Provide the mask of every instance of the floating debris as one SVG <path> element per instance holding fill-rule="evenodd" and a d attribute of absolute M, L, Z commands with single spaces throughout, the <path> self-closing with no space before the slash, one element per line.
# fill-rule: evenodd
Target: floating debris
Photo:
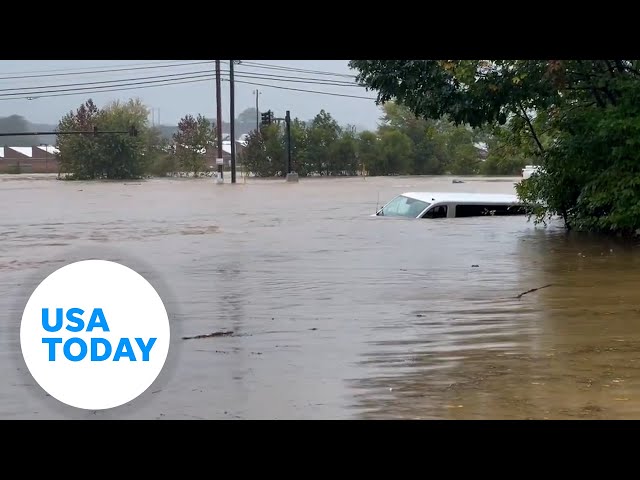
<path fill-rule="evenodd" d="M 230 336 L 234 334 L 234 332 L 232 331 L 220 331 L 216 332 L 212 332 L 214 333 L 192 336 L 187 336 L 181 338 L 184 340 L 198 339 L 209 338 L 219 337 Z"/>

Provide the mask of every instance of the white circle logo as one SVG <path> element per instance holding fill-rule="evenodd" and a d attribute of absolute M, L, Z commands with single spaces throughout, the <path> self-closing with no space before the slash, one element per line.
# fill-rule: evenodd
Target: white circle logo
<path fill-rule="evenodd" d="M 167 358 L 170 341 L 170 329 L 168 315 L 160 297 L 151 284 L 135 271 L 118 263 L 99 260 L 86 260 L 64 266 L 47 277 L 33 292 L 23 312 L 20 335 L 22 353 L 29 371 L 40 386 L 53 397 L 66 404 L 81 409 L 96 410 L 114 408 L 131 401 L 146 391 L 159 375 Z"/>

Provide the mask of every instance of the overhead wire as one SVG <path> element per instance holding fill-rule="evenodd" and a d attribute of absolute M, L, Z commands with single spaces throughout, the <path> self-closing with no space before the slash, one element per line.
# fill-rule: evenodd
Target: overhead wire
<path fill-rule="evenodd" d="M 54 89 L 70 87 L 81 87 L 89 85 L 110 84 L 140 80 L 153 80 L 161 78 L 166 78 L 190 75 L 213 73 L 208 70 L 186 72 L 122 79 L 105 80 L 89 82 L 35 86 L 6 88 L 0 89 L 0 96 L 21 96 L 42 93 L 52 92 L 55 90 L 47 90 L 43 92 L 36 92 L 35 89 Z M 305 83 L 335 86 L 354 87 L 362 87 L 353 82 L 327 80 L 304 77 L 290 77 L 281 75 L 265 74 L 254 74 L 242 70 L 235 74 L 235 75 L 241 78 L 246 78 L 261 79 L 277 81 L 284 81 L 298 83 Z M 222 70 L 223 73 L 228 73 L 228 70 Z M 1 93 L 3 92 L 15 92 L 13 93 Z"/>
<path fill-rule="evenodd" d="M 305 73 L 322 75 L 342 77 L 354 79 L 357 77 L 351 74 L 340 73 L 317 70 L 304 69 L 302 68 L 285 66 L 277 65 L 271 65 L 257 62 L 247 61 L 241 61 L 240 65 L 245 65 L 254 68 L 272 70 L 289 71 L 299 73 Z"/>
<path fill-rule="evenodd" d="M 159 80 L 154 84 L 149 84 L 152 82 L 141 82 L 145 85 L 136 85 L 120 86 L 112 88 L 107 88 L 99 90 L 90 90 L 66 92 L 47 93 L 39 96 L 27 97 L 30 100 L 36 100 L 42 98 L 83 95 L 101 93 L 131 90 L 138 90 L 148 88 L 168 86 L 204 82 L 210 81 L 215 79 L 215 75 L 201 75 L 202 78 L 168 79 Z M 250 85 L 283 90 L 316 94 L 331 96 L 370 100 L 375 100 L 375 97 L 369 97 L 323 91 L 280 86 L 234 79 L 235 82 Z M 0 101 L 23 99 L 25 97 L 8 97 L 0 95 Z M 223 81 L 230 82 L 229 78 L 222 78 Z M 88 87 L 92 89 L 98 87 Z"/>
<path fill-rule="evenodd" d="M 117 64 L 82 67 L 72 67 L 56 69 L 51 69 L 31 70 L 25 71 L 7 72 L 7 74 L 12 75 L 35 74 L 39 73 L 44 74 L 59 72 L 63 72 L 83 70 L 91 70 L 109 68 L 116 68 L 125 66 L 121 63 Z M 174 61 L 164 60 L 155 61 L 139 63 L 125 64 L 129 67 L 163 64 L 168 64 L 172 62 L 177 62 L 179 63 L 186 62 L 186 60 L 176 60 Z M 189 61 L 199 62 L 204 60 L 191 60 Z"/>
<path fill-rule="evenodd" d="M 31 100 L 41 98 L 120 91 L 202 82 L 215 78 L 213 72 L 207 71 L 195 71 L 122 79 L 118 79 L 78 83 L 0 89 L 0 92 L 12 92 L 10 93 L 0 93 L 0 100 L 12 100 L 24 98 Z M 287 82 L 313 84 L 341 87 L 363 87 L 354 81 L 314 78 L 254 72 L 236 69 L 235 77 L 249 80 L 262 79 L 274 82 Z M 369 97 L 316 90 L 288 87 L 244 80 L 234 80 L 238 83 L 292 91 L 342 97 L 375 100 L 373 97 Z M 257 62 L 241 62 L 241 64 L 251 68 L 264 68 L 297 73 L 335 75 L 351 78 L 353 76 L 317 70 L 302 69 L 282 66 L 261 64 Z M 161 65 L 151 65 L 139 67 L 128 67 L 88 72 L 89 73 L 141 70 L 152 68 L 167 68 L 185 65 L 193 65 L 211 63 L 210 61 L 180 63 L 179 64 Z M 72 75 L 79 72 L 63 74 Z M 44 77 L 56 75 L 45 74 Z M 230 80 L 224 77 L 225 82 Z M 221 63 L 229 63 L 227 60 Z M 228 73 L 227 69 L 222 73 Z"/>
<path fill-rule="evenodd" d="M 0 76 L 0 80 L 8 80 L 51 77 L 61 76 L 86 75 L 100 73 L 109 73 L 161 68 L 170 68 L 184 66 L 203 64 L 213 64 L 214 60 L 201 60 L 203 61 L 174 62 L 162 61 L 137 64 L 131 64 L 126 66 L 118 65 L 110 65 L 91 67 L 48 70 L 42 70 L 18 72 L 13 72 Z M 284 71 L 350 78 L 354 79 L 355 75 L 318 70 L 314 70 L 280 65 L 266 64 L 258 62 L 248 61 L 238 61 L 240 65 L 244 65 L 254 69 Z M 224 60 L 220 63 L 227 65 L 229 61 Z"/>
<path fill-rule="evenodd" d="M 299 89 L 297 88 L 272 85 L 260 83 L 243 81 L 234 79 L 234 83 L 242 83 L 250 85 L 267 87 L 272 88 L 293 91 L 312 93 L 351 98 L 363 99 L 375 101 L 377 99 L 374 97 L 369 97 L 354 95 L 320 91 L 316 90 Z M 226 81 L 231 81 L 228 79 L 223 79 Z"/>
<path fill-rule="evenodd" d="M 133 67 L 111 68 L 104 68 L 99 70 L 85 71 L 67 71 L 60 73 L 53 73 L 30 75 L 10 75 L 0 76 L 0 80 L 13 80 L 33 78 L 38 78 L 62 76 L 83 75 L 102 73 L 112 73 L 119 72 L 165 68 L 172 68 L 182 66 L 188 66 L 193 65 L 213 63 L 212 61 L 199 61 L 197 62 L 189 62 L 166 65 L 154 65 Z"/>
<path fill-rule="evenodd" d="M 210 81 L 216 77 L 208 77 L 208 78 L 185 80 L 162 80 L 163 84 L 148 85 L 140 86 L 134 86 L 119 88 L 113 88 L 95 91 L 76 92 L 52 94 L 43 95 L 42 97 L 38 97 L 26 98 L 30 100 L 36 100 L 40 98 L 45 98 L 67 96 L 73 96 L 121 91 L 139 90 L 139 89 L 159 87 L 175 85 L 197 83 Z M 21 97 L 17 98 L 13 97 L 8 98 L 0 96 L 0 101 L 24 99 Z"/>

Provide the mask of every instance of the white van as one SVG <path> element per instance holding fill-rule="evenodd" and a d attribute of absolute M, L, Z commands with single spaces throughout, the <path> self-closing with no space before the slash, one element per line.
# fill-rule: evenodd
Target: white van
<path fill-rule="evenodd" d="M 522 175 L 523 179 L 528 179 L 532 174 L 537 172 L 540 170 L 540 166 L 534 165 L 526 165 L 522 170 Z"/>
<path fill-rule="evenodd" d="M 383 216 L 417 218 L 457 218 L 464 217 L 487 216 L 522 215 L 527 213 L 525 207 L 516 195 L 506 194 L 427 192 L 406 192 L 395 197 L 376 212 L 375 216 Z"/>

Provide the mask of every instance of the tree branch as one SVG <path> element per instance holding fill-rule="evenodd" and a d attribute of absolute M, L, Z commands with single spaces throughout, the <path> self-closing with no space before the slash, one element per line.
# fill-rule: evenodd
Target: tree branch
<path fill-rule="evenodd" d="M 537 135 L 528 115 L 527 114 L 522 102 L 518 102 L 523 116 L 536 143 L 540 151 L 540 153 L 544 153 L 544 148 L 539 139 Z"/>

